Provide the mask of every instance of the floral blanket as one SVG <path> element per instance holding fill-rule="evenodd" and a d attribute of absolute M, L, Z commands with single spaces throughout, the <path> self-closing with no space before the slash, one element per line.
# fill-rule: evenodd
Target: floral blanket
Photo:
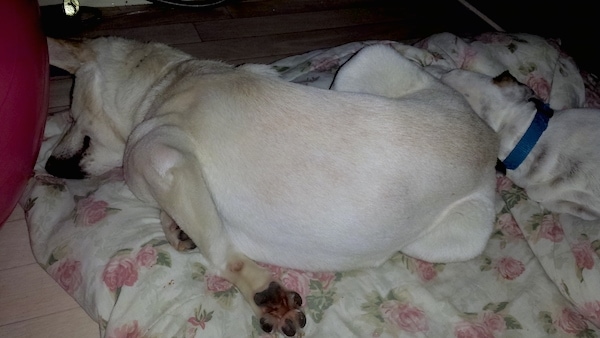
<path fill-rule="evenodd" d="M 355 271 L 314 273 L 267 266 L 287 287 L 296 291 L 303 297 L 308 321 L 305 337 L 600 337 L 600 222 L 585 222 L 563 215 L 550 213 L 528 199 L 526 193 L 504 177 L 498 177 L 497 217 L 494 232 L 483 254 L 467 262 L 444 264 L 431 264 L 399 253 L 378 268 Z M 35 175 L 21 201 L 26 212 L 33 252 L 40 265 L 99 323 L 102 337 L 266 337 L 240 294 L 231 284 L 208 272 L 204 258 L 196 251 L 178 253 L 166 242 L 158 218 L 158 211 L 137 200 L 127 188 L 119 171 L 89 180 L 62 180 L 45 174 L 43 164 L 69 122 L 67 113 L 49 116 Z M 554 107 L 600 106 L 598 80 L 591 74 L 581 75 L 573 61 L 561 51 L 558 43 L 530 35 L 485 34 L 469 40 L 446 33 L 432 36 L 411 46 L 391 41 L 358 42 L 287 58 L 273 64 L 286 80 L 328 89 L 338 68 L 365 45 L 389 44 L 433 72 L 465 67 L 494 76 L 507 69 L 521 81 L 529 85 Z"/>

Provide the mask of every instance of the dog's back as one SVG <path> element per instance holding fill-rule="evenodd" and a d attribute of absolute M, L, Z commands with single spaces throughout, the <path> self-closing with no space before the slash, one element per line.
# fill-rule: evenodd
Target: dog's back
<path fill-rule="evenodd" d="M 221 222 L 234 248 L 255 260 L 309 270 L 340 270 L 380 264 L 398 250 L 432 262 L 469 259 L 481 252 L 491 231 L 494 214 L 494 166 L 497 143 L 494 133 L 473 113 L 458 94 L 426 81 L 393 99 L 372 95 L 321 90 L 283 81 L 264 71 L 264 67 L 236 67 L 213 61 L 198 60 L 164 45 L 135 43 L 120 39 L 105 39 L 90 42 L 78 49 L 77 59 L 66 62 L 79 74 L 73 96 L 102 101 L 91 112 L 82 99 L 73 102 L 77 121 L 68 134 L 89 137 L 85 155 L 95 160 L 75 163 L 93 174 L 103 169 L 104 149 L 121 156 L 126 145 L 124 166 L 128 184 L 138 197 L 158 203 L 199 246 L 210 245 L 201 241 L 209 234 L 197 223 L 210 212 L 213 226 Z M 95 132 L 105 127 L 98 124 L 114 125 L 119 131 L 106 135 Z M 76 143 L 68 141 L 63 146 L 69 147 Z"/>
<path fill-rule="evenodd" d="M 195 88 L 168 103 L 186 104 L 177 110 L 188 114 L 176 123 L 189 130 L 201 147 L 194 150 L 202 165 L 216 202 L 231 228 L 230 234 L 237 246 L 256 260 L 306 269 L 343 269 L 382 263 L 393 251 L 402 250 L 428 260 L 457 260 L 469 258 L 483 249 L 493 221 L 494 164 L 497 144 L 495 134 L 470 109 L 457 93 L 433 96 L 414 91 L 405 97 L 392 100 L 372 95 L 326 91 L 292 84 L 273 78 L 237 70 L 227 74 L 209 75 L 189 79 Z M 292 243 L 281 238 L 281 227 L 290 228 L 288 236 L 299 239 Z M 467 216 L 448 223 L 452 208 Z M 310 260 L 304 261 L 296 254 L 305 250 L 312 252 Z M 432 236 L 438 230 L 436 239 L 426 243 L 425 234 Z M 377 247 L 362 241 L 379 241 Z M 466 244 L 469 234 L 475 247 Z M 442 248 L 456 247 L 454 252 Z"/>

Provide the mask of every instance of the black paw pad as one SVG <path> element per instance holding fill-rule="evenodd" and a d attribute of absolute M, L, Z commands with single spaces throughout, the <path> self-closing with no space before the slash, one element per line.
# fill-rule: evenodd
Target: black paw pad
<path fill-rule="evenodd" d="M 286 336 L 291 337 L 295 336 L 296 332 L 295 324 L 292 320 L 288 318 L 287 320 L 286 318 L 281 328 L 282 334 L 283 332 Z"/>
<path fill-rule="evenodd" d="M 268 333 L 272 332 L 273 328 L 273 324 L 269 323 L 266 318 L 261 318 L 259 322 L 262 330 Z"/>
<path fill-rule="evenodd" d="M 259 321 L 261 328 L 266 332 L 279 331 L 289 337 L 296 336 L 299 331 L 306 325 L 306 317 L 304 313 L 298 309 L 302 306 L 302 297 L 296 292 L 287 290 L 279 284 L 275 282 L 271 282 L 265 290 L 254 295 L 254 302 L 260 307 L 263 314 Z"/>

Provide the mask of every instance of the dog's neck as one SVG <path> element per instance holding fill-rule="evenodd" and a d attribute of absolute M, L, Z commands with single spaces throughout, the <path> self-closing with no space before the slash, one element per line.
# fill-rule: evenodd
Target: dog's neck
<path fill-rule="evenodd" d="M 541 136 L 548 126 L 549 119 L 553 116 L 553 110 L 549 108 L 549 106 L 538 99 L 533 98 L 528 101 L 535 103 L 536 111 L 534 117 L 529 126 L 525 132 L 509 154 L 502 160 L 503 164 L 506 169 L 514 170 L 517 169 L 533 149 Z"/>
<path fill-rule="evenodd" d="M 517 105 L 507 106 L 503 112 L 495 112 L 489 115 L 483 115 L 485 120 L 500 137 L 500 146 L 498 158 L 504 160 L 515 148 L 530 127 L 537 113 L 537 108 L 534 102 L 529 101 L 525 101 Z"/>

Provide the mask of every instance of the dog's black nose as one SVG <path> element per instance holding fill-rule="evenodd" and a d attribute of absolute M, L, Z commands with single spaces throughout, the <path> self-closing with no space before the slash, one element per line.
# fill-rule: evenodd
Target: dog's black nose
<path fill-rule="evenodd" d="M 69 179 L 82 179 L 86 177 L 86 174 L 82 170 L 79 164 L 81 157 L 77 156 L 69 158 L 59 158 L 52 156 L 47 160 L 45 167 L 46 171 L 50 174 L 57 177 Z"/>

